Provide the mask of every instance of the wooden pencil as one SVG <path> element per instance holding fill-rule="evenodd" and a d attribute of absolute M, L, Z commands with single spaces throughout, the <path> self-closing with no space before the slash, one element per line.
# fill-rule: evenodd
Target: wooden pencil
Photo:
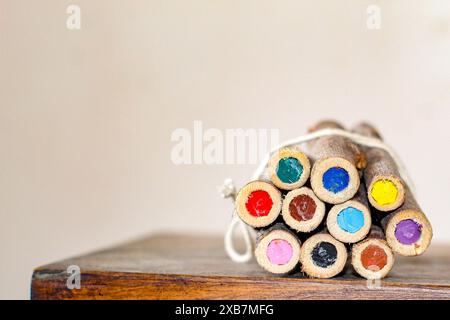
<path fill-rule="evenodd" d="M 371 229 L 367 238 L 362 241 L 357 243 L 352 246 L 352 255 L 351 262 L 354 269 L 359 275 L 367 279 L 375 280 L 376 279 L 381 279 L 387 276 L 391 270 L 394 264 L 394 256 L 391 249 L 385 240 L 385 235 L 380 227 L 372 225 Z"/>
<path fill-rule="evenodd" d="M 403 204 L 405 197 L 405 190 L 403 181 L 400 176 L 397 166 L 394 160 L 389 153 L 384 150 L 377 148 L 368 148 L 364 148 L 367 164 L 364 173 L 364 179 L 366 186 L 369 202 L 378 210 L 383 212 L 395 210 Z M 380 134 L 372 125 L 363 122 L 354 127 L 352 131 L 359 134 L 373 138 L 382 139 Z"/>
<path fill-rule="evenodd" d="M 343 243 L 337 240 L 329 234 L 325 232 L 321 232 L 310 237 L 304 242 L 301 248 L 300 256 L 301 270 L 309 276 L 319 278 L 330 278 L 342 272 L 346 264 L 347 258 L 347 250 Z"/>
<path fill-rule="evenodd" d="M 372 223 L 371 214 L 367 200 L 364 185 L 361 184 L 357 194 L 351 199 L 341 204 L 334 205 L 329 211 L 326 222 L 327 228 L 330 234 L 338 240 L 345 243 L 354 243 L 360 241 L 366 237 L 370 230 Z"/>
<path fill-rule="evenodd" d="M 291 147 L 289 148 L 284 148 L 273 154 L 268 165 L 268 174 L 273 184 L 279 188 L 285 190 L 292 190 L 303 186 L 308 179 L 310 174 L 310 162 L 308 158 L 304 153 L 300 151 L 299 147 Z"/>
<path fill-rule="evenodd" d="M 259 265 L 269 272 L 276 274 L 285 274 L 290 272 L 298 265 L 300 256 L 301 246 L 300 241 L 294 233 L 290 231 L 281 223 L 278 223 L 266 230 L 261 230 L 257 236 L 257 243 L 255 251 L 255 256 Z"/>
<path fill-rule="evenodd" d="M 385 216 L 381 221 L 386 237 L 386 241 L 394 252 L 406 256 L 415 256 L 423 254 L 429 246 L 433 235 L 431 224 L 417 203 L 409 188 L 405 185 L 405 200 L 402 206 Z"/>
<path fill-rule="evenodd" d="M 283 200 L 282 209 L 282 216 L 286 224 L 291 228 L 299 232 L 310 232 L 316 229 L 321 223 L 325 215 L 325 205 L 314 193 L 309 187 L 302 187 L 288 192 Z"/>
<path fill-rule="evenodd" d="M 245 223 L 255 228 L 266 227 L 275 221 L 280 214 L 282 203 L 281 192 L 276 187 L 269 183 L 264 181 L 252 181 L 239 190 L 235 202 L 235 208 L 238 215 Z"/>
<path fill-rule="evenodd" d="M 360 178 L 358 170 L 364 168 L 365 164 L 365 159 L 363 154 L 357 145 L 345 137 L 335 135 L 322 137 L 312 141 L 307 144 L 308 153 L 314 162 L 311 172 L 311 186 L 317 196 L 323 201 L 333 204 L 342 203 L 352 198 L 358 190 L 360 183 Z M 335 128 L 344 129 L 339 123 L 328 120 L 320 122 L 309 130 L 311 132 L 327 128 Z"/>

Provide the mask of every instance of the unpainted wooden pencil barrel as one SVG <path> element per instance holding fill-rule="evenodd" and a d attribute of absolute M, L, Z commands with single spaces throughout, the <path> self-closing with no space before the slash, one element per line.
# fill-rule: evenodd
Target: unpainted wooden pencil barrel
<path fill-rule="evenodd" d="M 406 256 L 415 256 L 420 255 L 426 251 L 430 244 L 433 234 L 431 224 L 417 203 L 408 187 L 405 187 L 405 200 L 402 206 L 389 214 L 381 220 L 386 237 L 386 241 L 394 252 Z"/>
<path fill-rule="evenodd" d="M 365 165 L 365 161 L 364 156 L 359 147 L 347 138 L 336 135 L 319 138 L 308 143 L 308 153 L 314 162 L 311 172 L 311 184 L 312 188 L 318 197 L 323 201 L 333 204 L 341 203 L 350 199 L 355 195 L 358 190 L 360 183 L 360 179 L 358 169 L 362 169 Z M 326 120 L 318 123 L 309 130 L 311 132 L 328 128 L 335 128 L 344 129 L 341 125 L 330 120 Z"/>
<path fill-rule="evenodd" d="M 346 264 L 347 258 L 347 251 L 343 243 L 337 240 L 329 234 L 324 232 L 313 235 L 302 244 L 300 255 L 301 270 L 309 276 L 317 278 L 331 278 L 342 272 Z"/>
<path fill-rule="evenodd" d="M 371 213 L 366 197 L 366 193 L 363 184 L 361 184 L 357 194 L 351 199 L 341 204 L 334 205 L 329 211 L 326 222 L 329 233 L 338 240 L 345 243 L 354 243 L 360 241 L 366 237 L 370 230 L 372 224 Z"/>
<path fill-rule="evenodd" d="M 295 234 L 287 229 L 284 225 L 278 223 L 266 230 L 262 230 L 258 233 L 255 254 L 256 259 L 259 265 L 269 272 L 276 274 L 285 274 L 290 272 L 298 265 L 299 261 L 301 246 L 300 241 Z"/>
<path fill-rule="evenodd" d="M 282 202 L 281 193 L 277 188 L 270 183 L 263 181 L 254 181 L 249 183 L 239 190 L 235 202 L 235 208 L 238 215 L 246 224 L 256 228 L 266 227 L 275 221 L 280 214 Z"/>
<path fill-rule="evenodd" d="M 289 148 L 283 148 L 273 154 L 268 165 L 268 174 L 273 184 L 279 188 L 285 190 L 292 190 L 300 187 L 304 185 L 310 176 L 310 162 L 307 156 L 297 147 L 291 147 Z"/>
<path fill-rule="evenodd" d="M 314 193 L 310 188 L 302 187 L 288 192 L 283 200 L 282 209 L 282 216 L 286 224 L 291 228 L 299 232 L 303 232 L 307 233 L 313 231 L 320 225 L 324 218 L 326 209 L 324 204 Z"/>
<path fill-rule="evenodd" d="M 364 170 L 364 179 L 366 186 L 369 202 L 378 210 L 383 212 L 395 210 L 403 204 L 405 197 L 405 190 L 404 183 L 400 176 L 397 166 L 394 160 L 387 151 L 377 148 L 372 148 L 366 147 L 364 149 L 367 164 Z M 354 127 L 352 131 L 359 134 L 381 140 L 381 136 L 373 126 L 367 123 L 361 123 Z"/>
<path fill-rule="evenodd" d="M 373 225 L 366 239 L 353 245 L 352 248 L 352 253 L 351 262 L 354 269 L 361 277 L 372 280 L 381 279 L 387 276 L 391 270 L 394 264 L 394 256 L 391 249 L 385 240 L 384 233 L 380 227 Z"/>

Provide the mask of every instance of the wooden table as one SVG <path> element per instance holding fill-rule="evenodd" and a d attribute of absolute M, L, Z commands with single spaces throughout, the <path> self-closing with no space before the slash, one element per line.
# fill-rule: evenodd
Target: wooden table
<path fill-rule="evenodd" d="M 38 268 L 33 273 L 31 288 L 31 299 L 450 299 L 450 246 L 432 246 L 423 256 L 411 258 L 398 257 L 394 268 L 389 277 L 378 283 L 369 282 L 352 274 L 351 268 L 342 276 L 332 279 L 323 280 L 306 278 L 298 272 L 292 275 L 283 277 L 274 276 L 265 272 L 253 261 L 247 264 L 235 264 L 227 258 L 223 248 L 223 239 L 219 236 L 167 235 L 153 236 L 98 252 L 73 258 Z M 67 267 L 75 264 L 81 269 L 81 289 L 67 289 Z"/>

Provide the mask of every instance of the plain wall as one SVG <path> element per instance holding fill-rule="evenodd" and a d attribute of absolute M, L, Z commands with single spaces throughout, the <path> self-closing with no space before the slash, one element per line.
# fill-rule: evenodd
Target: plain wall
<path fill-rule="evenodd" d="M 231 203 L 218 197 L 217 187 L 229 176 L 241 187 L 252 173 L 254 165 L 207 165 L 175 166 L 171 160 L 171 133 L 178 128 L 193 130 L 193 121 L 201 120 L 205 128 L 233 128 L 280 129 L 281 140 L 303 134 L 310 125 L 321 118 L 336 118 L 348 126 L 365 119 L 374 123 L 402 158 L 415 182 L 419 201 L 434 226 L 435 242 L 450 241 L 447 198 L 450 180 L 449 169 L 450 63 L 450 2 L 445 0 L 325 1 L 204 0 L 98 1 L 38 1 L 0 0 L 0 298 L 28 298 L 31 274 L 34 267 L 152 232 L 170 230 L 224 233 L 230 218 Z M 66 8 L 70 3 L 81 6 L 81 30 L 71 31 L 66 28 Z M 372 4 L 379 5 L 382 15 L 381 30 L 368 30 L 366 8 Z"/>

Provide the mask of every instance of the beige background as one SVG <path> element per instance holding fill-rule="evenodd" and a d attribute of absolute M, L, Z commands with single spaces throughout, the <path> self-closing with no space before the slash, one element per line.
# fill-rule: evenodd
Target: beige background
<path fill-rule="evenodd" d="M 192 0 L 106 1 L 0 1 L 0 298 L 28 298 L 31 273 L 36 266 L 159 230 L 179 230 L 223 233 L 229 220 L 230 204 L 217 195 L 216 187 L 229 175 L 241 186 L 255 167 L 248 165 L 200 166 L 175 166 L 170 162 L 171 132 L 180 126 L 192 130 L 193 120 L 201 120 L 206 128 L 280 128 L 281 140 L 304 133 L 308 125 L 323 117 L 334 117 L 349 125 L 363 118 L 376 123 L 387 140 L 401 155 L 416 183 L 420 201 L 435 227 L 435 242 L 450 241 L 450 222 L 447 201 L 450 179 L 449 169 L 450 61 L 450 2 L 445 0 L 333 1 Z M 78 31 L 66 30 L 66 6 L 72 3 L 80 5 L 82 12 L 82 28 Z M 375 3 L 382 8 L 382 29 L 374 31 L 366 28 L 366 7 Z"/>

